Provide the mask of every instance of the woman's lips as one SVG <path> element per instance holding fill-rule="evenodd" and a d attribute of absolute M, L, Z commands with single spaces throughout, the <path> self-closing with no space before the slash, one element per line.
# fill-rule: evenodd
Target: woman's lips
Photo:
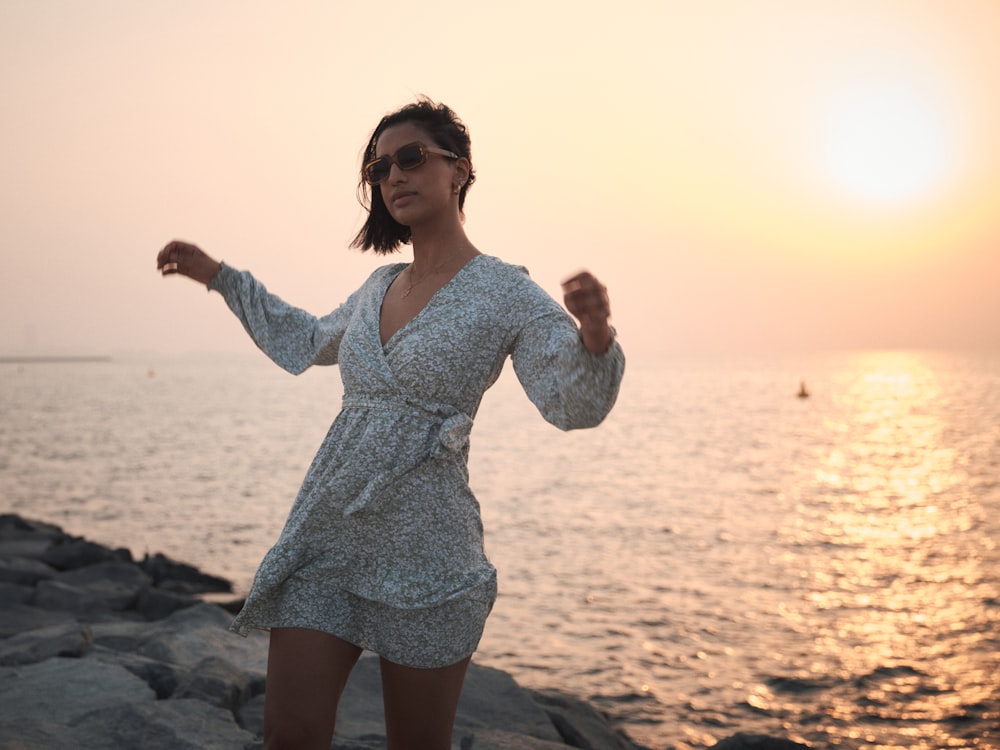
<path fill-rule="evenodd" d="M 411 191 L 399 191 L 391 195 L 390 202 L 395 206 L 402 206 L 408 204 L 410 201 L 416 194 Z"/>

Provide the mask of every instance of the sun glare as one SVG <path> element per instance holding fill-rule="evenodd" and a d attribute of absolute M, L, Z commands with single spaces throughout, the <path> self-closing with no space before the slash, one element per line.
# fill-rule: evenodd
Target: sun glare
<path fill-rule="evenodd" d="M 827 171 L 837 184 L 859 198 L 875 203 L 895 203 L 919 197 L 936 186 L 945 172 L 949 159 L 949 145 L 942 111 L 925 98 L 901 87 L 872 85 L 854 89 L 833 100 L 826 117 L 825 154 Z"/>

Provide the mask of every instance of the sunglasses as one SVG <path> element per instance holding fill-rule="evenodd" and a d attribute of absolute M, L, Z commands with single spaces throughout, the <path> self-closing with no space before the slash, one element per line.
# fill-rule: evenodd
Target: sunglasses
<path fill-rule="evenodd" d="M 432 153 L 449 158 L 458 159 L 459 155 L 451 151 L 425 145 L 419 142 L 414 142 L 403 146 L 391 155 L 384 155 L 365 164 L 362 171 L 365 181 L 371 185 L 377 185 L 387 179 L 390 173 L 392 164 L 396 164 L 401 170 L 412 170 L 426 162 L 428 154 Z"/>

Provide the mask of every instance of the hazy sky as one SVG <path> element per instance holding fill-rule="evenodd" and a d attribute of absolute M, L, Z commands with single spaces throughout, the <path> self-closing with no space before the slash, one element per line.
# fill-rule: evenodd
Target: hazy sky
<path fill-rule="evenodd" d="M 587 266 L 608 284 L 620 338 L 631 353 L 795 351 L 832 348 L 998 347 L 1000 334 L 1000 4 L 994 0 L 792 0 L 423 2 L 0 0 L 0 354 L 247 351 L 247 339 L 220 299 L 185 279 L 161 279 L 154 270 L 155 252 L 171 238 L 186 238 L 238 268 L 248 268 L 285 299 L 320 314 L 333 308 L 385 259 L 346 248 L 362 221 L 355 188 L 361 149 L 381 115 L 424 94 L 453 106 L 470 128 L 478 179 L 466 203 L 467 231 L 480 250 L 526 266 L 554 294 L 562 277 Z"/>

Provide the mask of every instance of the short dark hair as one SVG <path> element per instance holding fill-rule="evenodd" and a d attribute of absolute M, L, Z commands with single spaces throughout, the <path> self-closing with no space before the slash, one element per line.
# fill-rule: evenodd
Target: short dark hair
<path fill-rule="evenodd" d="M 364 151 L 361 166 L 375 159 L 377 141 L 384 131 L 393 126 L 409 122 L 423 129 L 437 147 L 452 151 L 469 160 L 469 174 L 459 193 L 459 211 L 462 213 L 467 192 L 476 178 L 471 159 L 471 141 L 466 127 L 451 108 L 441 103 L 436 103 L 424 96 L 415 102 L 384 116 L 375 128 Z M 396 221 L 389 212 L 383 200 L 380 185 L 371 186 L 366 182 L 362 172 L 358 187 L 358 199 L 368 212 L 365 223 L 350 245 L 365 251 L 372 249 L 377 253 L 388 254 L 398 250 L 399 246 L 410 242 L 410 228 Z"/>

